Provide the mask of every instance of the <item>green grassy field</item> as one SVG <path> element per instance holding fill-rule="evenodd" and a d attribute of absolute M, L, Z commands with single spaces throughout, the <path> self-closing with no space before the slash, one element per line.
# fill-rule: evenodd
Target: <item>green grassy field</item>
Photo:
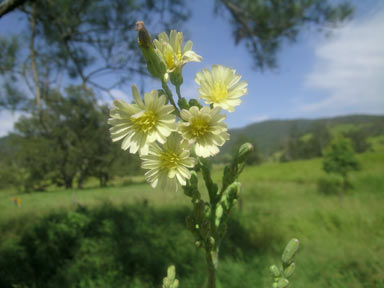
<path fill-rule="evenodd" d="M 231 246 L 224 245 L 220 267 L 219 277 L 223 287 L 270 287 L 271 280 L 268 271 L 269 265 L 279 261 L 279 257 L 286 242 L 293 237 L 300 239 L 301 247 L 296 259 L 297 269 L 296 275 L 292 279 L 292 287 L 384 287 L 384 151 L 366 153 L 358 156 L 362 164 L 362 171 L 351 173 L 350 179 L 353 187 L 340 202 L 337 195 L 325 195 L 318 192 L 317 181 L 328 176 L 322 171 L 321 159 L 281 163 L 267 163 L 260 166 L 246 168 L 241 176 L 242 192 L 238 208 L 234 213 L 234 223 L 240 223 L 242 227 L 229 225 L 228 240 Z M 146 202 L 155 209 L 174 211 L 182 207 L 189 207 L 189 202 L 182 192 L 165 192 L 152 189 L 143 182 L 143 178 L 137 177 L 128 181 L 125 185 L 122 179 L 115 182 L 113 186 L 102 188 L 92 187 L 92 181 L 84 190 L 58 190 L 20 195 L 22 200 L 20 209 L 10 201 L 13 191 L 0 191 L 0 225 L 2 242 L 18 238 L 29 223 L 37 223 L 52 212 L 75 210 L 74 202 L 94 210 L 107 201 L 115 207 Z M 192 279 L 193 275 L 181 277 L 181 287 L 196 287 Z M 184 246 L 194 249 L 192 236 L 185 232 Z M 214 171 L 214 178 L 219 181 L 221 168 Z M 153 287 L 132 285 L 123 287 Z M 85 285 L 75 287 L 94 287 Z M 236 253 L 229 250 L 238 249 Z"/>

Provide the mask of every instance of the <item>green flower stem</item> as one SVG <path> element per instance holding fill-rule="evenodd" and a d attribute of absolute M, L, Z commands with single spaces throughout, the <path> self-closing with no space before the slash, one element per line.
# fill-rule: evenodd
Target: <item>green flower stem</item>
<path fill-rule="evenodd" d="M 173 97 L 172 93 L 167 84 L 165 81 L 162 81 L 162 87 L 166 94 L 168 98 L 171 103 L 175 108 L 176 113 L 180 118 L 180 112 L 173 98 Z"/>
<path fill-rule="evenodd" d="M 214 266 L 210 255 L 207 250 L 207 254 L 208 272 L 208 279 L 207 288 L 216 288 L 216 269 Z"/>
<path fill-rule="evenodd" d="M 225 167 L 223 175 L 222 186 L 220 190 L 217 184 L 213 182 L 211 175 L 211 167 L 209 161 L 203 158 L 198 158 L 198 168 L 201 172 L 208 192 L 209 200 L 206 202 L 201 199 L 198 189 L 198 177 L 196 171 L 191 171 L 191 177 L 184 188 L 185 195 L 191 198 L 193 206 L 193 211 L 191 216 L 187 217 L 187 227 L 195 235 L 196 239 L 195 246 L 204 248 L 206 254 L 207 270 L 208 276 L 205 284 L 205 288 L 216 288 L 216 272 L 218 268 L 219 258 L 219 248 L 225 234 L 228 217 L 237 200 L 240 190 L 240 184 L 237 180 L 244 167 L 247 158 L 253 149 L 251 144 L 245 143 L 240 148 L 237 154 L 233 159 L 231 164 Z M 179 101 L 179 106 L 182 107 L 183 101 Z"/>
<path fill-rule="evenodd" d="M 219 249 L 218 245 L 219 241 L 218 237 L 217 228 L 215 224 L 216 216 L 216 209 L 218 201 L 219 200 L 216 194 L 218 190 L 217 185 L 212 181 L 209 164 L 206 160 L 200 158 L 202 172 L 203 176 L 208 192 L 209 196 L 210 212 L 209 216 L 210 232 L 211 238 L 207 241 L 209 241 L 206 246 L 206 257 L 208 268 L 208 279 L 207 288 L 216 288 L 216 272 L 218 265 Z"/>
<path fill-rule="evenodd" d="M 181 100 L 182 96 L 181 98 L 180 85 L 179 85 L 174 86 L 176 87 L 176 92 L 179 100 Z"/>

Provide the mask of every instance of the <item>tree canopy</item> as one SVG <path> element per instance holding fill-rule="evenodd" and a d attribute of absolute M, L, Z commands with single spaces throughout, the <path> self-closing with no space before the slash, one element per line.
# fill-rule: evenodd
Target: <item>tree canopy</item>
<path fill-rule="evenodd" d="M 305 27 L 313 25 L 323 29 L 326 26 L 334 26 L 343 21 L 347 18 L 352 15 L 353 9 L 351 5 L 346 1 L 338 4 L 332 4 L 327 0 L 216 0 L 216 11 L 219 12 L 225 10 L 229 12 L 231 16 L 230 21 L 232 25 L 234 39 L 236 44 L 244 42 L 254 61 L 254 67 L 262 70 L 277 67 L 277 61 L 276 55 L 281 48 L 283 43 L 287 41 L 292 42 L 296 40 L 299 33 Z"/>
<path fill-rule="evenodd" d="M 54 184 L 71 188 L 75 180 L 80 188 L 88 177 L 93 176 L 100 180 L 100 185 L 104 186 L 113 177 L 122 173 L 126 175 L 138 170 L 139 166 L 137 161 L 131 154 L 123 153 L 118 144 L 112 144 L 110 139 L 107 122 L 108 110 L 107 106 L 99 106 L 94 102 L 95 96 L 92 91 L 81 86 L 69 86 L 63 95 L 58 91 L 51 91 L 43 115 L 44 119 L 36 112 L 29 117 L 23 117 L 15 124 L 16 132 L 11 139 L 15 148 L 13 158 L 19 169 L 19 173 L 24 170 L 23 177 L 20 181 L 26 191 L 42 189 L 49 185 Z"/>
<path fill-rule="evenodd" d="M 39 107 L 46 97 L 49 89 L 60 89 L 63 84 L 74 83 L 81 84 L 95 89 L 96 94 L 109 93 L 112 89 L 123 86 L 135 74 L 146 75 L 142 58 L 137 46 L 137 36 L 134 30 L 135 24 L 138 19 L 146 21 L 147 25 L 153 25 L 157 31 L 168 29 L 170 24 L 180 26 L 189 16 L 189 10 L 185 8 L 184 0 L 163 0 L 159 1 L 127 0 L 106 1 L 102 0 L 78 0 L 74 1 L 62 0 L 54 1 L 48 0 L 38 1 L 18 1 L 19 5 L 14 7 L 23 18 L 26 26 L 25 32 L 21 35 L 9 37 L 0 37 L 0 47 L 3 53 L 0 58 L 0 75 L 4 80 L 4 85 L 0 97 L 0 103 L 7 108 L 20 109 L 28 109 L 32 95 L 36 98 L 36 102 Z M 13 1 L 5 1 L 1 7 L 8 3 Z M 100 82 L 101 76 L 105 80 Z"/>

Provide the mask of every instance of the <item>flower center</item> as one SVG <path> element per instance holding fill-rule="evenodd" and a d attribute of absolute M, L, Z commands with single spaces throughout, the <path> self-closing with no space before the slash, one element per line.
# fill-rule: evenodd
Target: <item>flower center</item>
<path fill-rule="evenodd" d="M 131 117 L 130 121 L 131 120 L 134 126 L 137 130 L 141 130 L 143 132 L 149 132 L 153 130 L 157 123 L 157 115 L 152 111 L 146 111 L 141 116 L 137 118 Z"/>
<path fill-rule="evenodd" d="M 209 123 L 205 119 L 197 117 L 191 120 L 190 129 L 192 135 L 195 137 L 200 137 L 206 134 L 209 130 Z"/>
<path fill-rule="evenodd" d="M 182 57 L 182 55 L 181 50 L 178 50 L 177 54 L 176 52 L 176 56 L 179 63 L 180 62 Z"/>
<path fill-rule="evenodd" d="M 213 87 L 212 90 L 212 101 L 216 103 L 218 103 L 227 98 L 228 92 L 226 85 L 225 85 L 221 82 L 215 82 Z"/>
<path fill-rule="evenodd" d="M 171 69 L 175 67 L 174 56 L 174 54 L 172 52 L 168 51 L 165 54 L 165 60 L 167 65 L 169 69 Z"/>
<path fill-rule="evenodd" d="M 161 169 L 165 169 L 169 170 L 177 167 L 178 165 L 179 167 L 180 159 L 180 158 L 175 152 L 171 151 L 167 150 L 169 151 L 165 151 L 160 157 L 161 167 Z"/>

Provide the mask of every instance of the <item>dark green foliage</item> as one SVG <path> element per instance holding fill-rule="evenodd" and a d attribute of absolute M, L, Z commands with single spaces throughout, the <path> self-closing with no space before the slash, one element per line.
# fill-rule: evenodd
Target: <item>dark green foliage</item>
<path fill-rule="evenodd" d="M 333 26 L 343 21 L 351 15 L 353 11 L 351 5 L 345 2 L 335 4 L 325 0 L 260 0 L 256 1 L 252 0 L 216 0 L 217 8 L 225 7 L 229 12 L 231 16 L 231 21 L 235 43 L 244 42 L 254 60 L 255 67 L 260 69 L 273 68 L 277 65 L 276 60 L 276 55 L 285 41 L 295 41 L 301 29 L 306 25 L 323 26 Z"/>
<path fill-rule="evenodd" d="M 346 124 L 349 125 L 353 125 L 364 131 L 364 137 L 372 137 L 384 134 L 384 116 L 362 115 L 349 115 L 330 118 L 324 118 L 312 120 L 308 119 L 278 120 L 270 120 L 258 123 L 251 124 L 243 128 L 237 129 L 233 129 L 230 131 L 231 139 L 224 144 L 221 154 L 230 154 L 238 140 L 236 139 L 243 137 L 242 135 L 246 135 L 251 140 L 250 142 L 256 141 L 259 152 L 262 157 L 270 156 L 274 153 L 279 151 L 286 146 L 292 135 L 297 139 L 301 139 L 302 136 L 316 132 L 313 128 L 318 127 L 326 127 L 330 131 L 337 126 Z"/>
<path fill-rule="evenodd" d="M 0 75 L 5 73 L 13 69 L 16 63 L 17 57 L 17 53 L 19 48 L 19 44 L 18 39 L 14 36 L 7 39 L 3 37 L 0 38 L 0 51 L 3 51 L 0 55 Z"/>
<path fill-rule="evenodd" d="M 307 159 L 321 156 L 323 150 L 330 141 L 331 139 L 331 135 L 326 125 L 320 122 L 314 123 L 309 128 L 306 135 L 301 135 L 298 130 L 294 125 L 290 136 L 284 146 L 283 154 L 281 155 L 280 160 L 282 162 L 295 160 L 300 159 Z M 310 136 L 308 137 L 303 139 L 306 136 Z"/>
<path fill-rule="evenodd" d="M 25 93 L 21 90 L 16 83 L 17 78 L 18 74 L 14 71 L 19 64 L 18 60 L 20 56 L 20 46 L 19 39 L 15 36 L 7 38 L 0 35 L 0 75 L 2 78 L 2 86 L 0 89 L 0 106 L 10 110 L 17 110 L 28 105 Z"/>
<path fill-rule="evenodd" d="M 360 153 L 362 153 L 370 149 L 371 147 L 370 143 L 367 142 L 367 138 L 372 135 L 367 127 L 362 127 L 362 128 L 355 130 L 349 131 L 344 134 L 344 136 L 350 139 L 351 139 L 351 143 L 353 148 L 355 152 Z"/>
<path fill-rule="evenodd" d="M 13 145 L 18 149 L 14 157 L 21 173 L 24 177 L 23 183 L 26 191 L 41 190 L 47 185 L 54 184 L 71 188 L 75 180 L 80 188 L 88 177 L 93 176 L 98 178 L 101 186 L 105 186 L 112 177 L 120 173 L 133 173 L 139 169 L 138 160 L 127 153 L 123 154 L 118 144 L 111 143 L 107 122 L 108 110 L 105 106 L 98 107 L 93 94 L 88 88 L 71 86 L 66 89 L 66 98 L 57 91 L 52 91 L 49 98 L 46 102 L 44 110 L 29 117 L 22 117 L 15 125 L 17 133 L 12 137 Z"/>
<path fill-rule="evenodd" d="M 323 168 L 325 172 L 340 175 L 343 179 L 343 183 L 342 190 L 339 195 L 342 196 L 342 192 L 346 192 L 350 188 L 350 184 L 348 180 L 348 175 L 351 171 L 355 171 L 360 170 L 361 166 L 360 162 L 355 158 L 354 152 L 351 143 L 350 139 L 339 136 L 334 139 L 327 148 L 324 153 Z"/>
<path fill-rule="evenodd" d="M 61 86 L 62 78 L 79 81 L 93 88 L 98 96 L 103 96 L 110 91 L 127 83 L 134 74 L 143 75 L 148 75 L 144 68 L 144 62 L 138 49 L 135 28 L 135 23 L 139 20 L 145 21 L 148 26 L 153 26 L 156 34 L 170 27 L 179 27 L 188 19 L 190 12 L 185 6 L 184 0 L 163 0 L 159 1 L 133 0 L 117 0 L 113 1 L 95 0 L 40 0 L 38 1 L 22 1 L 19 7 L 20 25 L 24 25 L 25 34 L 11 37 L 0 37 L 0 74 L 5 81 L 0 93 L 0 106 L 9 109 L 25 109 L 29 110 L 32 99 L 41 97 L 40 101 L 45 101 L 49 90 Z M 20 82 L 31 89 L 20 89 Z"/>
<path fill-rule="evenodd" d="M 327 148 L 324 154 L 323 168 L 325 172 L 330 173 L 338 174 L 343 177 L 347 177 L 347 174 L 352 171 L 356 171 L 360 169 L 360 165 L 357 159 L 355 158 L 353 149 L 350 140 L 341 136 L 334 139 Z"/>
<path fill-rule="evenodd" d="M 166 269 L 171 263 L 177 267 L 177 276 L 191 284 L 182 287 L 199 287 L 204 281 L 204 275 L 200 274 L 204 269 L 196 268 L 205 265 L 203 254 L 193 244 L 193 237 L 184 227 L 184 220 L 189 211 L 185 210 L 154 210 L 145 205 L 125 206 L 119 208 L 106 204 L 94 210 L 79 208 L 75 211 L 54 213 L 45 217 L 35 224 L 29 226 L 20 234 L 19 239 L 10 239 L 0 245 L 0 287 L 8 288 L 15 284 L 33 287 L 159 287 Z M 255 251 L 254 244 L 249 240 L 240 247 L 231 241 L 240 241 L 237 239 L 250 239 L 249 232 L 245 230 L 237 220 L 232 220 L 228 223 L 237 227 L 238 235 L 232 235 L 226 245 L 230 247 L 238 247 L 244 255 L 250 255 L 250 251 Z M 224 249 L 223 257 L 235 256 L 236 251 L 232 249 Z"/>

